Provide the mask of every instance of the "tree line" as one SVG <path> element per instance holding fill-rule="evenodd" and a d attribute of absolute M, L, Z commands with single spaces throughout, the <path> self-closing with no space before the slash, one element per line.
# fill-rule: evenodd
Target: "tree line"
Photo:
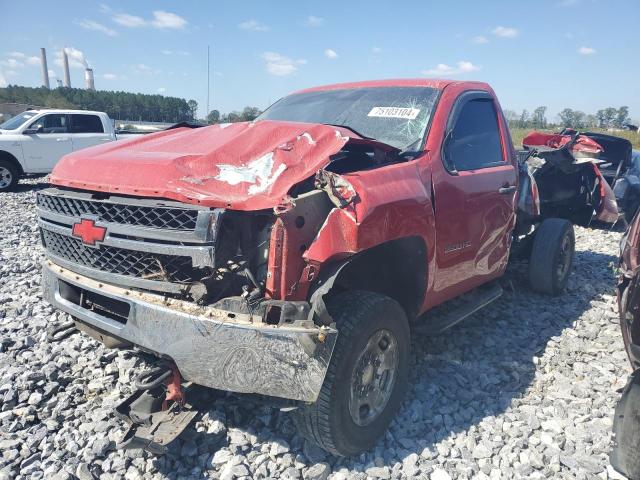
<path fill-rule="evenodd" d="M 230 123 L 248 121 L 252 121 L 260 115 L 261 111 L 259 108 L 246 106 L 242 111 L 233 111 L 225 114 L 220 112 L 219 110 L 213 110 L 208 114 L 206 119 L 203 123 L 211 124 L 224 123 Z"/>
<path fill-rule="evenodd" d="M 175 123 L 185 121 L 193 121 L 194 115 L 193 104 L 198 105 L 193 101 L 188 102 L 182 98 L 118 91 L 92 91 L 84 89 L 62 87 L 54 89 L 25 87 L 21 86 L 10 86 L 0 89 L 0 103 L 19 103 L 42 107 L 78 109 L 104 111 L 113 119 L 126 120 Z"/>
<path fill-rule="evenodd" d="M 588 114 L 581 111 L 568 108 L 563 109 L 558 115 L 560 124 L 549 122 L 546 117 L 547 106 L 540 106 L 530 113 L 525 109 L 519 114 L 512 110 L 505 110 L 504 114 L 511 128 L 540 129 L 556 127 L 568 127 L 577 129 L 594 128 L 623 128 L 630 122 L 628 106 L 623 106 L 616 108 L 610 107 L 598 110 L 595 114 Z"/>

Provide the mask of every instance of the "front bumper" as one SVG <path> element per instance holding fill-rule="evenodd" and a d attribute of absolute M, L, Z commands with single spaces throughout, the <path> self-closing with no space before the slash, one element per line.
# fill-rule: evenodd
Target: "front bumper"
<path fill-rule="evenodd" d="M 316 401 L 323 382 L 337 337 L 337 330 L 302 321 L 287 325 L 268 325 L 256 316 L 209 307 L 201 307 L 192 303 L 104 284 L 73 272 L 47 260 L 43 265 L 43 298 L 93 329 L 132 344 L 142 349 L 173 360 L 185 379 L 204 386 L 235 392 L 260 394 L 309 402 Z M 124 305 L 127 312 L 122 318 L 103 315 L 69 296 L 69 289 L 91 296 Z"/>

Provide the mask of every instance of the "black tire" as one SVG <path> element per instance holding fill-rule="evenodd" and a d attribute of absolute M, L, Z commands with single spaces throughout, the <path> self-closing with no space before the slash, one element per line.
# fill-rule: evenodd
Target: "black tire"
<path fill-rule="evenodd" d="M 640 480 L 640 370 L 636 370 L 631 376 L 615 409 L 613 428 L 613 447 L 610 454 L 610 461 L 615 470 L 625 475 L 630 480 Z"/>
<path fill-rule="evenodd" d="M 5 160 L 0 160 L 0 193 L 13 190 L 17 184 L 19 179 L 19 175 L 18 170 L 12 163 Z"/>
<path fill-rule="evenodd" d="M 354 456 L 372 448 L 384 433 L 400 407 L 407 387 L 410 341 L 409 325 L 403 308 L 394 300 L 383 295 L 365 291 L 349 291 L 340 294 L 328 302 L 328 309 L 336 323 L 339 331 L 337 340 L 327 373 L 317 401 L 310 405 L 303 405 L 293 412 L 293 419 L 301 435 L 330 453 L 341 456 Z M 365 377 L 353 375 L 356 368 L 362 365 L 362 356 L 371 340 L 381 335 L 391 334 L 395 343 L 397 363 L 393 384 L 389 389 L 388 399 L 378 414 L 372 417 L 366 425 L 358 425 L 350 410 L 351 388 L 362 385 Z M 376 384 L 377 374 L 370 371 L 367 383 Z"/>
<path fill-rule="evenodd" d="M 556 218 L 543 220 L 536 230 L 529 262 L 529 282 L 532 289 L 538 292 L 553 295 L 557 295 L 565 290 L 571 270 L 575 249 L 575 237 L 572 223 L 567 220 Z"/>

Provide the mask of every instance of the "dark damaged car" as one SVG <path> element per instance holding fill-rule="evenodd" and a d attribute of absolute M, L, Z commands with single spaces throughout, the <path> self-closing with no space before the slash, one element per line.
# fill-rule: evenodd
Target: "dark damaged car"
<path fill-rule="evenodd" d="M 44 298 L 73 317 L 78 327 L 112 348 L 129 348 L 156 360 L 159 366 L 136 381 L 138 391 L 117 409 L 132 425 L 122 445 L 161 452 L 194 416 L 183 387 L 189 382 L 216 389 L 281 398 L 303 436 L 334 454 L 353 455 L 375 446 L 399 408 L 409 379 L 410 320 L 415 318 L 432 333 L 440 332 L 501 296 L 499 280 L 515 252 L 529 259 L 529 278 L 535 291 L 559 295 L 567 284 L 575 248 L 572 222 L 541 210 L 541 196 L 534 177 L 518 163 L 504 116 L 492 89 L 484 83 L 417 79 L 342 84 L 303 90 L 280 100 L 253 122 L 195 128 L 181 127 L 116 144 L 84 150 L 65 157 L 51 174 L 52 187 L 37 194 L 39 225 L 47 258 L 43 271 Z M 432 308 L 456 298 L 448 315 L 429 315 Z"/>
<path fill-rule="evenodd" d="M 633 372 L 624 390 L 615 411 L 613 433 L 614 431 L 614 444 L 611 454 L 611 462 L 613 467 L 633 480 L 640 480 L 640 215 L 637 214 L 624 236 L 621 244 L 620 273 L 617 290 L 618 304 L 622 334 L 625 346 Z"/>

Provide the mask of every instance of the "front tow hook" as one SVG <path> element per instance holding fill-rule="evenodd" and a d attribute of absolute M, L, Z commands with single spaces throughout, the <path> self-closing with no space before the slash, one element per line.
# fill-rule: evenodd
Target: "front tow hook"
<path fill-rule="evenodd" d="M 167 454 L 169 444 L 189 425 L 198 412 L 186 400 L 186 394 L 192 384 L 188 383 L 183 389 L 181 375 L 174 362 L 160 364 L 148 372 L 143 373 L 134 380 L 136 391 L 117 406 L 115 410 L 118 415 L 130 426 L 116 447 L 120 449 L 142 449 L 157 455 Z"/>

